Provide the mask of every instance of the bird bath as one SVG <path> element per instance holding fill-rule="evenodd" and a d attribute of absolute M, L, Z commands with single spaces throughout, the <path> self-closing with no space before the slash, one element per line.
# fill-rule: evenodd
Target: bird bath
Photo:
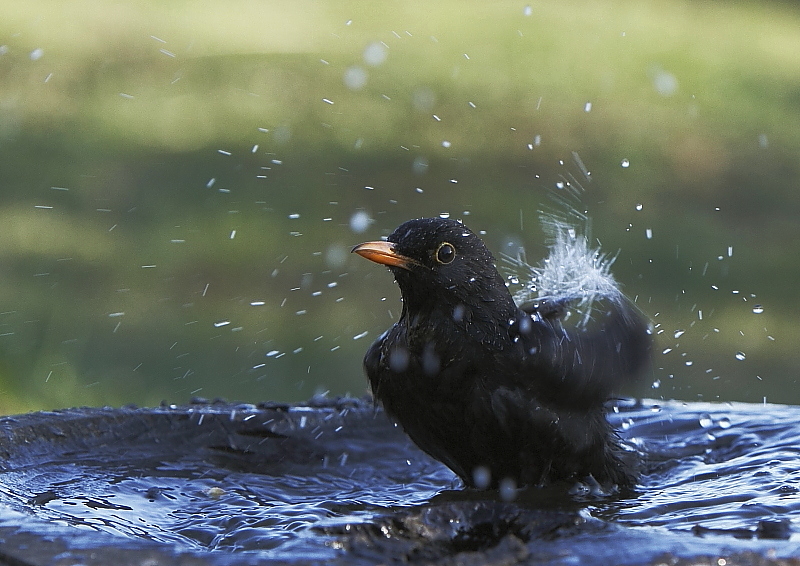
<path fill-rule="evenodd" d="M 120 564 L 171 563 L 188 565 L 322 562 L 330 564 L 417 563 L 508 564 L 527 561 L 545 564 L 620 564 L 689 563 L 701 555 L 734 563 L 768 564 L 800 552 L 792 524 L 799 515 L 797 447 L 800 436 L 800 408 L 772 405 L 623 402 L 610 415 L 624 436 L 651 456 L 638 492 L 622 497 L 580 498 L 532 488 L 518 493 L 514 501 L 501 501 L 494 492 L 464 491 L 450 471 L 418 450 L 404 434 L 366 401 L 348 398 L 314 400 L 304 405 L 207 403 L 151 408 L 84 408 L 0 418 L 0 540 L 0 564 Z"/>

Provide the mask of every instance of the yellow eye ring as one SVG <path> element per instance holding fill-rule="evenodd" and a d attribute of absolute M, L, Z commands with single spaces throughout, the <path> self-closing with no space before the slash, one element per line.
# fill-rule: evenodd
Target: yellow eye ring
<path fill-rule="evenodd" d="M 436 261 L 442 264 L 449 264 L 454 260 L 456 255 L 456 251 L 453 245 L 447 242 L 443 242 L 438 248 L 436 252 L 435 257 Z"/>

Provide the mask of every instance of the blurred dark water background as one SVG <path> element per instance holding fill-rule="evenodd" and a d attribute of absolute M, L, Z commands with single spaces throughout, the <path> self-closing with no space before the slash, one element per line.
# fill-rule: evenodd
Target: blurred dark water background
<path fill-rule="evenodd" d="M 800 6 L 783 2 L 440 2 L 162 2 L 16 2 L 0 1 L 0 410 L 4 413 L 78 405 L 154 404 L 197 396 L 247 400 L 302 400 L 316 393 L 361 395 L 367 389 L 360 365 L 364 350 L 400 313 L 399 293 L 385 270 L 348 254 L 353 244 L 382 236 L 410 217 L 450 214 L 481 232 L 492 251 L 513 254 L 523 245 L 531 262 L 546 254 L 537 214 L 565 182 L 582 185 L 595 236 L 607 252 L 620 252 L 613 271 L 659 331 L 655 365 L 638 388 L 623 393 L 664 399 L 800 402 L 798 336 L 800 257 Z"/>

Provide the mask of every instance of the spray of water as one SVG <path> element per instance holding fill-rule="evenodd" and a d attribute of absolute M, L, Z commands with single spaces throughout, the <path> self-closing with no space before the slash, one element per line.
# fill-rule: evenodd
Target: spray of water
<path fill-rule="evenodd" d="M 543 213 L 540 219 L 545 232 L 549 254 L 538 266 L 527 263 L 523 249 L 515 258 L 507 255 L 504 259 L 521 282 L 520 288 L 514 291 L 514 299 L 519 305 L 545 302 L 566 304 L 579 315 L 579 326 L 585 326 L 592 317 L 596 301 L 603 299 L 618 302 L 622 296 L 618 284 L 609 270 L 616 257 L 601 252 L 600 248 L 590 245 L 586 223 L 581 225 L 569 222 L 565 218 L 549 213 Z"/>
<path fill-rule="evenodd" d="M 577 325 L 583 327 L 591 320 L 600 300 L 612 301 L 618 304 L 624 300 L 621 290 L 610 270 L 617 256 L 602 252 L 599 243 L 595 246 L 591 242 L 591 217 L 577 208 L 584 189 L 573 176 L 557 185 L 560 191 L 551 195 L 557 205 L 547 210 L 540 211 L 540 220 L 550 254 L 537 265 L 532 265 L 527 262 L 524 249 L 519 250 L 517 256 L 504 256 L 503 260 L 512 274 L 511 280 L 519 283 L 519 288 L 511 290 L 518 305 L 530 304 L 555 303 L 568 306 L 570 311 L 578 315 Z"/>

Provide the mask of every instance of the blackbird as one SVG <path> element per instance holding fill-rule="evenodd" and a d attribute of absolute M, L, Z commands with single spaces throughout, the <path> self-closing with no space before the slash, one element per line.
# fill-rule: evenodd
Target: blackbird
<path fill-rule="evenodd" d="M 534 304 L 518 306 L 495 265 L 494 257 L 479 237 L 458 220 L 426 217 L 405 222 L 384 241 L 365 242 L 351 251 L 390 268 L 401 291 L 403 304 L 400 320 L 378 338 L 366 353 L 364 364 L 373 395 L 419 447 L 454 471 L 468 487 L 495 488 L 507 481 L 518 486 L 594 480 L 608 489 L 631 487 L 637 480 L 630 456 L 606 418 L 605 404 L 618 385 L 642 372 L 650 358 L 651 334 L 649 324 L 616 287 L 595 298 L 594 316 L 585 324 L 566 323 L 574 297 L 552 297 Z"/>

